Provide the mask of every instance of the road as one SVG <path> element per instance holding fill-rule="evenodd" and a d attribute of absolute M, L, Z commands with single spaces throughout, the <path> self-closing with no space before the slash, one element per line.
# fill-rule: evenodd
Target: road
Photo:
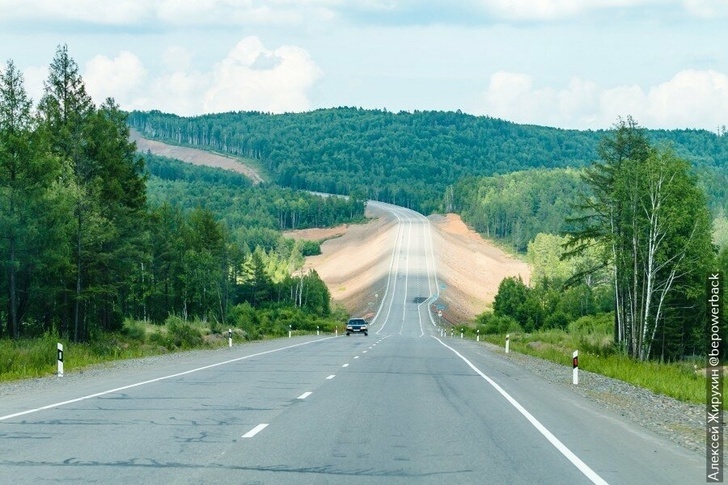
<path fill-rule="evenodd" d="M 430 484 L 534 483 L 549 484 L 609 483 L 639 484 L 704 483 L 704 458 L 683 449 L 518 366 L 504 354 L 492 352 L 477 342 L 442 335 L 427 309 L 438 293 L 428 221 L 421 215 L 395 206 L 381 205 L 399 219 L 387 286 L 377 298 L 378 313 L 367 336 L 306 336 L 241 345 L 217 351 L 182 354 L 135 368 L 57 378 L 51 384 L 3 396 L 0 402 L 0 482 L 17 484 L 46 482 L 99 483 Z"/>

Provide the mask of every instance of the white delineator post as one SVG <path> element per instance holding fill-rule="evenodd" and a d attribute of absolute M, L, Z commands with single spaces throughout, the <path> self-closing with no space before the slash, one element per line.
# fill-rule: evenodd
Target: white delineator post
<path fill-rule="evenodd" d="M 578 350 L 574 350 L 572 358 L 573 374 L 573 383 L 574 385 L 578 385 Z"/>
<path fill-rule="evenodd" d="M 477 334 L 476 341 L 479 342 L 479 329 L 477 329 Z"/>
<path fill-rule="evenodd" d="M 63 346 L 60 342 L 57 345 L 57 373 L 58 377 L 63 377 L 64 370 L 63 367 Z"/>
<path fill-rule="evenodd" d="M 293 326 L 289 325 L 289 340 L 292 336 L 292 327 Z"/>
<path fill-rule="evenodd" d="M 509 334 L 506 335 L 505 346 L 505 353 L 509 353 Z"/>
<path fill-rule="evenodd" d="M 230 328 L 228 332 L 229 347 L 232 347 L 232 331 Z"/>

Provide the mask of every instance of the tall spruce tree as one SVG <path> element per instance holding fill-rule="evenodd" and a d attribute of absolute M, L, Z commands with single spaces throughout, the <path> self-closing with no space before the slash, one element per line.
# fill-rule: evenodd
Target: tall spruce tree
<path fill-rule="evenodd" d="M 72 300 L 70 315 L 73 327 L 72 336 L 75 341 L 87 339 L 92 331 L 110 329 L 122 322 L 121 302 L 116 300 L 121 285 L 127 285 L 137 265 L 139 247 L 132 244 L 142 226 L 141 216 L 145 205 L 145 185 L 143 173 L 143 163 L 135 153 L 133 144 L 128 141 L 129 132 L 123 115 L 111 99 L 98 110 L 87 93 L 76 62 L 69 56 L 67 46 L 59 46 L 50 67 L 44 95 L 39 106 L 42 127 L 50 143 L 52 153 L 60 159 L 64 169 L 64 184 L 70 191 L 73 203 L 73 222 L 72 239 L 74 270 L 67 283 Z"/>
<path fill-rule="evenodd" d="M 73 241 L 75 266 L 72 316 L 74 341 L 79 341 L 83 337 L 82 320 L 83 276 L 85 268 L 87 250 L 84 243 L 91 239 L 90 229 L 95 213 L 94 200 L 97 196 L 95 183 L 97 173 L 94 161 L 89 158 L 86 153 L 88 126 L 96 108 L 86 90 L 76 62 L 69 56 L 67 46 L 63 45 L 57 48 L 55 56 L 49 68 L 49 76 L 44 85 L 45 93 L 40 103 L 39 108 L 44 128 L 50 141 L 52 152 L 61 159 L 68 178 L 65 182 L 71 189 L 73 196 L 73 217 L 75 222 Z"/>
<path fill-rule="evenodd" d="M 6 276 L 7 288 L 3 296 L 7 298 L 8 317 L 7 322 L 7 333 L 14 338 L 20 337 L 20 310 L 22 301 L 21 294 L 27 295 L 28 271 L 32 266 L 31 259 L 38 255 L 32 249 L 38 229 L 34 215 L 34 210 L 42 196 L 42 191 L 48 184 L 54 171 L 43 165 L 43 157 L 46 152 L 35 130 L 35 120 L 32 114 L 32 102 L 25 91 L 22 73 L 18 71 L 12 61 L 8 61 L 5 69 L 0 72 L 0 244 L 6 263 L 3 268 Z"/>

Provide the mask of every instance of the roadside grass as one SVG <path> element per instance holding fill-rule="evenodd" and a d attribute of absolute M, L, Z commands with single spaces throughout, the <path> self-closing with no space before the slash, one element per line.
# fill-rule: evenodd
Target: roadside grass
<path fill-rule="evenodd" d="M 695 371 L 698 360 L 669 363 L 652 361 L 648 362 L 640 362 L 616 351 L 611 341 L 610 335 L 592 332 L 570 332 L 552 329 L 529 333 L 510 333 L 510 350 L 529 355 L 571 367 L 573 350 L 579 350 L 579 369 L 613 378 L 686 402 L 701 404 L 706 402 L 706 377 Z M 481 335 L 486 341 L 503 347 L 505 343 L 505 334 Z"/>
<path fill-rule="evenodd" d="M 39 377 L 55 374 L 57 369 L 57 343 L 62 343 L 64 350 L 64 372 L 81 369 L 92 365 L 115 360 L 134 358 L 159 354 L 160 350 L 129 338 L 121 334 L 108 334 L 103 339 L 88 343 L 72 343 L 53 334 L 46 334 L 41 337 L 33 339 L 9 340 L 0 340 L 0 382 Z"/>
<path fill-rule="evenodd" d="M 37 338 L 16 340 L 0 339 L 0 382 L 42 377 L 57 374 L 57 344 L 62 343 L 64 350 L 64 373 L 72 372 L 91 366 L 118 360 L 138 358 L 194 349 L 213 349 L 228 346 L 228 330 L 232 329 L 234 343 L 288 336 L 289 324 L 293 327 L 292 335 L 316 333 L 318 322 L 321 333 L 334 333 L 336 325 L 334 321 L 304 322 L 295 319 L 297 315 L 279 311 L 273 318 L 256 324 L 239 322 L 238 326 L 228 327 L 216 322 L 205 322 L 198 320 L 187 321 L 177 316 L 170 316 L 164 324 L 157 325 L 129 319 L 125 321 L 121 331 L 103 334 L 85 343 L 74 343 L 53 333 L 47 333 Z"/>

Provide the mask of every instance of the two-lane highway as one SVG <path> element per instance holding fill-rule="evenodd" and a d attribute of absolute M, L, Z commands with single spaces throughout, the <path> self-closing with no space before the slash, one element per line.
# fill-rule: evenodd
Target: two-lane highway
<path fill-rule="evenodd" d="M 661 483 L 703 483 L 704 459 L 663 440 L 559 386 L 555 386 L 475 342 L 439 336 L 428 308 L 438 290 L 429 223 L 424 217 L 406 209 L 379 204 L 399 220 L 387 284 L 369 335 L 302 337 L 242 345 L 218 351 L 161 359 L 158 369 L 145 365 L 134 374 L 117 371 L 64 379 L 21 393 L 3 393 L 0 398 L 0 483 L 70 482 L 75 483 L 293 483 L 297 484 L 464 483 Z"/>

